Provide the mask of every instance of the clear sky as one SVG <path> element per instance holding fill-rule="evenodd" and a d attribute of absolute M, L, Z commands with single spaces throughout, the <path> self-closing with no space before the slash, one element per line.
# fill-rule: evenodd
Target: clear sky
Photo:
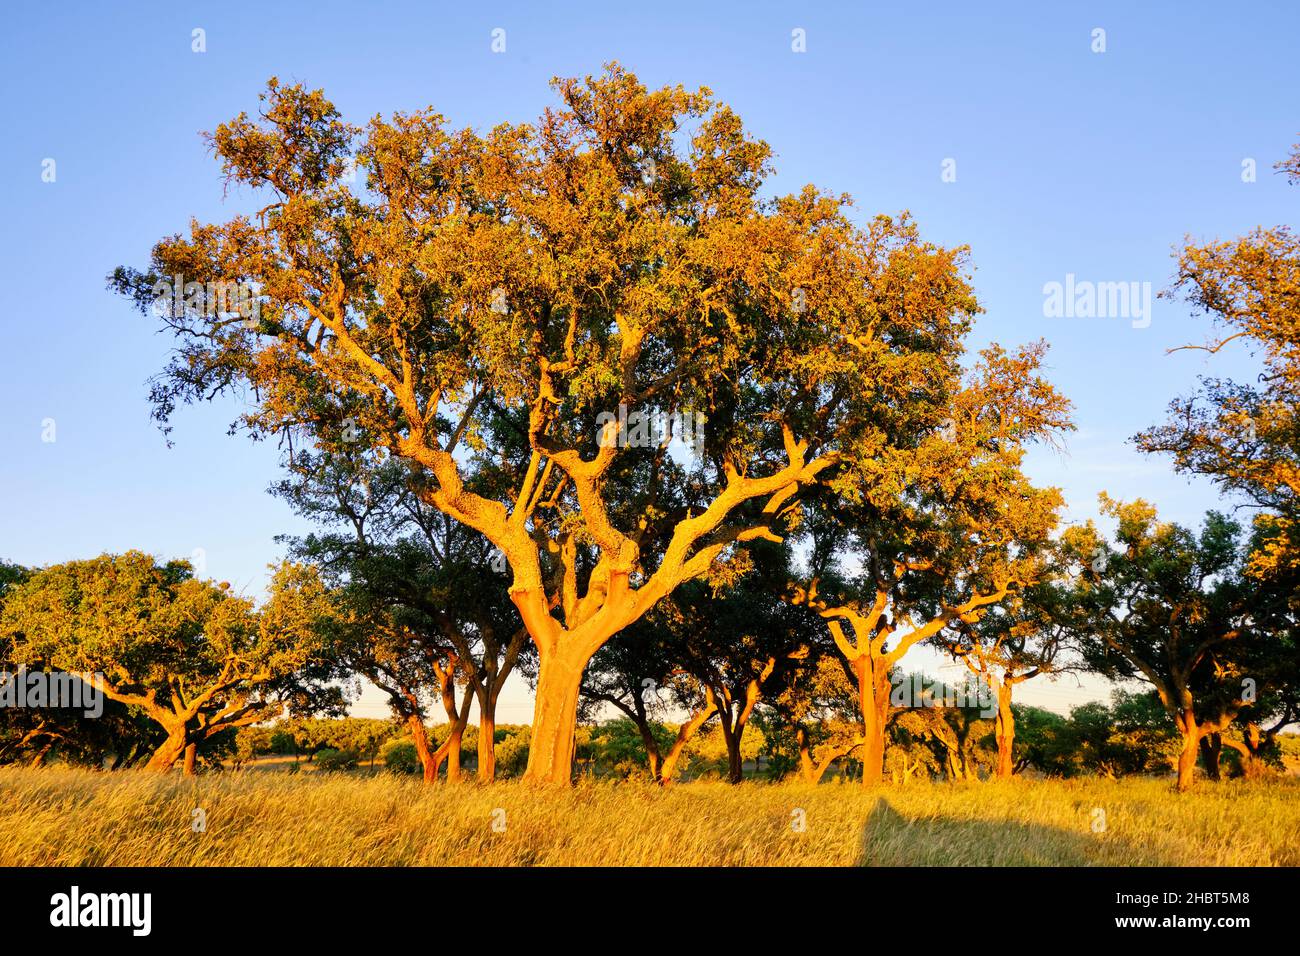
<path fill-rule="evenodd" d="M 1092 515 L 1098 491 L 1151 498 L 1173 519 L 1192 522 L 1218 501 L 1212 488 L 1185 480 L 1125 444 L 1206 372 L 1251 375 L 1249 354 L 1165 353 L 1210 331 L 1179 303 L 1157 299 L 1148 328 L 1125 318 L 1048 318 L 1043 285 L 1067 280 L 1169 284 L 1173 249 L 1184 235 L 1233 237 L 1259 224 L 1300 223 L 1300 195 L 1271 170 L 1300 136 L 1300 5 L 1289 3 L 800 4 L 786 3 L 382 4 L 354 3 L 45 3 L 8 6 L 0 16 L 0 182 L 4 183 L 0 268 L 10 303 L 0 320 L 0 556 L 32 566 L 133 548 L 168 556 L 202 554 L 207 574 L 259 595 L 279 550 L 272 537 L 298 527 L 284 505 L 264 493 L 275 473 L 276 449 L 225 435 L 233 405 L 180 412 L 171 450 L 149 419 L 145 380 L 165 363 L 169 340 L 104 289 L 104 275 L 118 264 L 145 265 L 152 242 L 198 219 L 223 219 L 244 208 L 247 197 L 223 197 L 217 167 L 197 134 L 255 105 L 269 76 L 323 87 L 349 120 L 432 105 L 458 126 L 532 120 L 551 101 L 550 76 L 591 74 L 615 58 L 649 84 L 708 85 L 775 149 L 780 192 L 809 183 L 854 196 L 860 216 L 910 209 L 928 239 L 971 246 L 976 286 L 984 308 L 972 345 L 1048 339 L 1052 378 L 1074 400 L 1078 428 L 1063 454 L 1035 455 L 1034 477 L 1065 489 L 1071 521 Z M 1089 696 L 1088 688 L 1028 685 L 1021 697 L 1059 707 Z M 503 697 L 502 721 L 528 720 L 527 688 L 516 686 Z M 1245 159 L 1257 162 L 1257 182 L 1242 182 Z M 492 52 L 492 30 L 505 30 L 505 52 Z M 368 697 L 360 712 L 380 716 L 378 697 Z M 195 28 L 203 29 L 206 52 L 193 52 Z M 804 31 L 806 52 L 792 50 L 796 29 Z M 1105 31 L 1105 52 L 1093 52 L 1098 28 Z"/>

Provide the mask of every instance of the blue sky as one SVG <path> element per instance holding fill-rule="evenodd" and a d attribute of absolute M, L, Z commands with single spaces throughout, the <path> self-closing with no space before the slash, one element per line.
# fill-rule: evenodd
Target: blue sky
<path fill-rule="evenodd" d="M 775 149 L 780 192 L 809 183 L 854 196 L 860 216 L 910 209 L 929 239 L 971 246 L 976 287 L 985 309 L 971 344 L 1049 340 L 1051 377 L 1074 402 L 1078 429 L 1064 452 L 1034 455 L 1034 477 L 1065 489 L 1072 520 L 1094 514 L 1097 491 L 1151 498 L 1171 518 L 1191 522 L 1219 501 L 1211 487 L 1184 479 L 1125 445 L 1132 433 L 1161 420 L 1168 400 L 1193 388 L 1197 374 L 1252 374 L 1250 355 L 1165 351 L 1206 337 L 1210 329 L 1178 303 L 1157 299 L 1149 328 L 1134 328 L 1128 319 L 1045 318 L 1043 284 L 1077 280 L 1167 285 L 1181 237 L 1235 236 L 1257 225 L 1300 221 L 1300 194 L 1270 168 L 1300 136 L 1300 82 L 1294 69 L 1300 8 L 1293 4 L 1097 3 L 885 5 L 750 3 L 569 4 L 386 4 L 382 13 L 358 3 L 136 3 L 129 14 L 108 4 L 30 4 L 6 9 L 0 39 L 4 229 L 0 233 L 0 269 L 10 297 L 0 352 L 0 557 L 38 565 L 132 548 L 181 557 L 201 550 L 208 574 L 258 594 L 279 551 L 272 538 L 297 526 L 285 507 L 264 492 L 275 473 L 276 449 L 225 435 L 233 405 L 183 410 L 170 449 L 149 419 L 145 382 L 165 361 L 169 340 L 104 289 L 104 275 L 117 264 L 143 265 L 156 238 L 185 228 L 190 216 L 222 220 L 240 209 L 244 196 L 223 197 L 218 170 L 197 134 L 255 104 L 270 75 L 323 87 L 349 120 L 432 105 L 458 126 L 532 120 L 552 100 L 549 77 L 590 73 L 615 58 L 650 84 L 708 85 Z M 527 719 L 526 697 L 516 687 L 502 719 Z M 1258 181 L 1242 183 L 1242 161 L 1257 161 Z M 491 52 L 493 29 L 505 29 L 506 52 Z M 192 52 L 193 29 L 205 30 L 206 53 Z M 794 29 L 805 30 L 806 52 L 791 51 Z M 1092 52 L 1096 28 L 1105 29 L 1106 52 Z M 944 160 L 955 160 L 956 182 L 943 182 Z M 55 160 L 55 182 L 41 180 L 45 159 Z M 54 419 L 55 442 L 42 441 L 45 419 Z"/>

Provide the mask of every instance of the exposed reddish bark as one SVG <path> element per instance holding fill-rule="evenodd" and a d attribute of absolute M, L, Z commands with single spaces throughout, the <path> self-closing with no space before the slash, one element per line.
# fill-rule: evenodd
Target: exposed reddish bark
<path fill-rule="evenodd" d="M 48 740 L 33 757 L 29 764 L 29 767 L 37 767 L 43 764 L 45 758 L 53 747 L 55 742 L 54 740 Z"/>
<path fill-rule="evenodd" d="M 1014 714 L 1011 706 L 1012 684 L 1008 681 L 996 690 L 997 702 L 997 713 L 995 719 L 995 735 L 997 750 L 996 778 L 1003 780 L 1011 779 L 1014 772 L 1014 764 L 1013 755 L 1015 732 Z"/>
<path fill-rule="evenodd" d="M 492 782 L 495 778 L 495 694 L 484 694 L 490 701 L 489 707 L 480 706 L 477 742 L 477 778 L 483 782 Z"/>
<path fill-rule="evenodd" d="M 421 766 L 423 779 L 426 784 L 431 784 L 435 782 L 437 777 L 437 766 L 434 761 L 432 751 L 429 745 L 427 730 L 419 713 L 410 713 L 406 718 L 409 733 L 416 750 L 417 758 Z"/>
<path fill-rule="evenodd" d="M 573 656 L 556 653 L 545 656 L 540 662 L 534 709 L 534 715 L 526 774 L 526 779 L 536 783 L 567 785 L 571 784 L 578 705 L 583 670 L 589 658 L 569 659 Z"/>
<path fill-rule="evenodd" d="M 862 786 L 867 787 L 879 786 L 883 781 L 884 756 L 889 709 L 890 684 L 888 666 L 881 666 L 883 662 L 867 655 L 854 660 L 854 669 L 858 679 L 859 701 L 864 731 L 861 757 L 862 767 Z"/>
<path fill-rule="evenodd" d="M 187 738 L 185 726 L 168 728 L 168 736 L 158 747 L 145 765 L 144 770 L 155 772 L 168 772 L 182 756 L 187 746 Z"/>
<path fill-rule="evenodd" d="M 884 756 L 890 704 L 890 672 L 912 646 L 933 637 L 954 621 L 970 622 L 977 621 L 985 608 L 1006 598 L 1012 586 L 1011 580 L 1003 580 L 991 592 L 974 595 L 959 605 L 949 606 L 926 623 L 902 635 L 895 635 L 895 623 L 885 613 L 890 606 L 891 594 L 887 587 L 878 587 L 870 606 L 851 604 L 832 607 L 817 599 L 817 581 L 796 596 L 795 601 L 816 609 L 827 620 L 833 639 L 850 666 L 857 680 L 864 735 L 861 758 L 863 770 L 861 783 L 866 788 L 883 783 Z M 852 639 L 844 632 L 846 620 L 852 629 Z M 895 571 L 896 576 L 905 565 L 899 564 Z"/>
<path fill-rule="evenodd" d="M 728 754 L 728 781 L 733 784 L 743 782 L 743 760 L 741 752 L 741 742 L 750 717 L 761 694 L 762 685 L 773 672 L 776 662 L 776 658 L 768 658 L 759 676 L 750 679 L 745 685 L 743 697 L 738 700 L 734 698 L 729 688 L 722 681 L 709 695 L 719 716 L 720 724 Z"/>
<path fill-rule="evenodd" d="M 1177 790 L 1181 793 L 1191 789 L 1194 783 L 1201 730 L 1193 714 L 1189 710 L 1178 715 L 1177 722 L 1182 738 L 1182 747 L 1177 762 Z"/>
<path fill-rule="evenodd" d="M 806 728 L 801 726 L 796 729 L 796 738 L 798 742 L 801 774 L 806 782 L 814 784 L 819 783 L 831 765 L 861 747 L 864 742 L 861 738 L 851 743 L 828 749 L 823 755 L 820 761 L 814 762 L 812 751 Z"/>

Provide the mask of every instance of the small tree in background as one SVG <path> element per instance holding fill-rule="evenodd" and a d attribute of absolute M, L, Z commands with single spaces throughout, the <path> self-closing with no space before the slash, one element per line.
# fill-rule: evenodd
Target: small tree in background
<path fill-rule="evenodd" d="M 972 676 L 990 689 L 996 698 L 995 739 L 998 753 L 995 774 L 999 779 L 1009 779 L 1014 773 L 1015 714 L 1013 696 L 1016 685 L 1044 674 L 1058 673 L 1064 669 L 1063 653 L 1070 630 L 1068 615 L 1075 611 L 1066 595 L 1046 571 L 1044 578 L 1023 589 L 1003 604 L 992 607 L 977 621 L 970 623 L 960 621 L 939 636 L 939 643 L 956 659 L 962 662 Z"/>
<path fill-rule="evenodd" d="M 291 556 L 318 569 L 333 589 L 335 605 L 330 611 L 343 639 L 338 650 L 342 673 L 360 673 L 386 693 L 396 716 L 409 728 L 428 782 L 434 781 L 444 760 L 448 767 L 447 781 L 458 780 L 462 736 L 473 702 L 479 705 L 478 779 L 493 780 L 496 705 L 503 686 L 527 648 L 527 636 L 508 597 L 503 569 L 493 568 L 491 548 L 479 534 L 423 503 L 412 488 L 409 468 L 392 460 L 377 460 L 364 449 L 347 448 L 325 454 L 296 453 L 289 463 L 289 474 L 274 489 L 302 515 L 321 524 L 320 532 L 288 540 Z M 440 699 L 453 732 L 436 750 L 429 744 L 426 727 L 428 706 Z M 457 704 L 458 687 L 464 687 L 464 698 Z"/>
<path fill-rule="evenodd" d="M 184 756 L 186 773 L 194 773 L 197 745 L 229 729 L 254 723 L 291 705 L 319 704 L 325 694 L 320 682 L 328 673 L 327 651 L 304 608 L 312 604 L 317 583 L 299 569 L 286 565 L 276 572 L 267 606 L 259 613 L 248 600 L 229 594 L 228 586 L 197 580 L 187 562 L 156 563 L 152 557 L 135 551 L 43 568 L 7 594 L 0 616 L 0 633 L 11 645 L 14 662 L 34 667 L 47 665 L 97 683 L 109 699 L 141 710 L 167 733 L 145 767 L 165 772 Z"/>
<path fill-rule="evenodd" d="M 862 785 L 878 785 L 883 778 L 891 676 L 911 647 L 934 638 L 955 624 L 974 625 L 993 607 L 1044 575 L 1061 500 L 1058 489 L 1035 489 L 1020 469 L 1027 446 L 1069 428 L 1068 404 L 1038 373 L 1046 349 L 1041 343 L 1010 354 L 995 346 L 988 348 L 949 402 L 945 426 L 926 434 L 916 447 L 869 465 L 893 476 L 884 485 L 837 485 L 832 504 L 807 526 L 812 540 L 812 582 L 793 597 L 824 617 L 856 680 L 864 732 Z"/>
<path fill-rule="evenodd" d="M 1177 765 L 1179 791 L 1192 787 L 1201 737 L 1227 728 L 1243 704 L 1242 647 L 1266 638 L 1258 632 L 1252 615 L 1253 591 L 1241 574 L 1243 558 L 1239 526 L 1220 514 L 1210 512 L 1199 534 L 1177 525 L 1158 521 L 1155 509 L 1145 502 L 1119 503 L 1102 494 L 1101 511 L 1118 522 L 1113 546 L 1105 541 L 1092 522 L 1066 530 L 1062 541 L 1078 571 L 1071 599 L 1079 603 L 1073 639 L 1091 668 L 1113 679 L 1141 678 L 1151 684 L 1182 737 L 1182 748 Z M 1198 682 L 1207 682 L 1223 691 L 1196 693 Z"/>
<path fill-rule="evenodd" d="M 804 782 L 814 784 L 820 782 L 832 765 L 839 764 L 842 773 L 847 762 L 864 742 L 858 706 L 856 681 L 847 661 L 833 649 L 820 647 L 805 661 L 803 666 L 791 672 L 793 679 L 786 682 L 778 694 L 772 695 L 759 710 L 759 722 L 765 738 L 773 748 L 773 770 L 777 773 L 796 766 Z"/>

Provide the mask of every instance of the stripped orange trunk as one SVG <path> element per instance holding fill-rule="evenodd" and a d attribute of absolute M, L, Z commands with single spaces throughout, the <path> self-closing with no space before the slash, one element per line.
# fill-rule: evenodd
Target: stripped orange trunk
<path fill-rule="evenodd" d="M 997 760 L 996 775 L 997 779 L 1011 779 L 1014 772 L 1013 751 L 1015 732 L 1014 715 L 1011 708 L 1011 692 L 1009 684 L 1004 684 L 997 692 L 997 714 L 995 720 L 995 736 L 997 747 Z"/>
<path fill-rule="evenodd" d="M 157 749 L 146 764 L 144 769 L 153 772 L 168 772 L 183 755 L 187 746 L 187 736 L 185 728 L 181 726 L 168 728 L 168 736 Z"/>
<path fill-rule="evenodd" d="M 480 708 L 480 718 L 478 727 L 477 758 L 477 778 L 484 782 L 492 782 L 495 778 L 495 720 L 494 707 L 489 708 Z"/>
<path fill-rule="evenodd" d="M 525 779 L 533 783 L 571 785 L 572 777 L 578 704 L 582 677 L 588 657 L 558 648 L 542 657 L 539 667 L 531 738 Z"/>
<path fill-rule="evenodd" d="M 889 709 L 890 684 L 887 666 L 876 667 L 877 662 L 868 655 L 863 655 L 854 662 L 858 678 L 859 701 L 864 730 L 864 743 L 862 749 L 862 786 L 867 787 L 879 786 L 883 781 L 883 773 L 886 731 Z"/>
<path fill-rule="evenodd" d="M 464 723 L 452 723 L 446 744 L 447 758 L 447 770 L 446 779 L 448 783 L 457 783 L 461 778 L 461 747 L 464 731 Z"/>
<path fill-rule="evenodd" d="M 422 771 L 423 781 L 427 784 L 435 784 L 437 777 L 438 765 L 429 746 L 427 731 L 419 714 L 410 714 L 407 718 L 408 730 L 412 739 Z"/>
<path fill-rule="evenodd" d="M 1200 729 L 1193 713 L 1185 711 L 1177 717 L 1177 723 L 1182 736 L 1182 745 L 1177 764 L 1177 791 L 1184 792 L 1189 790 L 1194 786 L 1196 764 L 1199 751 Z"/>
<path fill-rule="evenodd" d="M 698 731 L 717 711 L 716 700 L 712 691 L 706 689 L 707 699 L 706 706 L 693 714 L 679 729 L 677 737 L 660 764 L 657 778 L 661 784 L 668 786 L 673 782 L 680 759 L 685 747 Z"/>

